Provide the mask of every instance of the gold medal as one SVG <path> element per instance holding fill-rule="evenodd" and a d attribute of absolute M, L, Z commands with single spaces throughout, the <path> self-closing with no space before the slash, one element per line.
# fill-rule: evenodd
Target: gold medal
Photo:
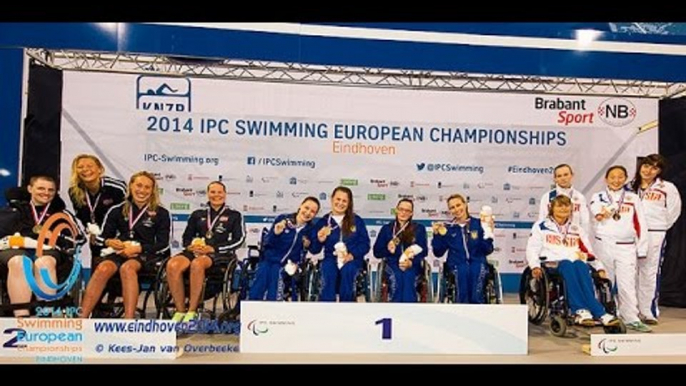
<path fill-rule="evenodd" d="M 438 233 L 443 236 L 447 234 L 447 229 L 444 225 L 440 225 L 442 226 L 438 229 Z"/>
<path fill-rule="evenodd" d="M 208 230 L 205 235 L 206 239 L 211 239 L 213 235 L 213 232 L 210 230 Z"/>
<path fill-rule="evenodd" d="M 32 229 L 35 234 L 40 234 L 40 233 L 42 229 L 42 225 L 38 224 L 36 225 L 32 228 Z"/>
<path fill-rule="evenodd" d="M 400 240 L 398 237 L 396 237 L 392 239 L 393 244 L 397 246 L 398 245 L 399 245 L 401 241 Z"/>

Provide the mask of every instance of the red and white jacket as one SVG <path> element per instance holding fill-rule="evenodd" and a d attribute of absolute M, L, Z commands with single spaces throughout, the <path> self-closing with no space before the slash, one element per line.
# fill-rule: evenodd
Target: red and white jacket
<path fill-rule="evenodd" d="M 672 183 L 658 178 L 646 189 L 638 192 L 643 206 L 645 218 L 648 225 L 648 231 L 667 231 L 676 221 L 680 217 L 682 203 L 680 195 L 676 187 Z"/>
<path fill-rule="evenodd" d="M 569 221 L 563 225 L 558 225 L 552 218 L 548 217 L 535 223 L 527 243 L 526 254 L 528 264 L 531 269 L 539 267 L 541 262 L 540 257 L 542 256 L 546 257 L 546 261 L 579 260 L 579 251 L 594 257 L 594 254 L 587 235 L 584 229 L 580 226 Z M 588 262 L 599 271 L 604 268 L 598 258 Z"/>
<path fill-rule="evenodd" d="M 590 208 L 593 219 L 595 236 L 601 240 L 610 239 L 619 244 L 631 244 L 635 243 L 637 248 L 637 257 L 646 256 L 648 247 L 648 230 L 646 220 L 644 216 L 642 203 L 638 195 L 632 192 L 623 190 L 613 191 L 606 189 L 593 195 L 590 204 Z M 603 213 L 603 209 L 611 211 L 618 210 L 620 216 L 618 220 L 612 217 L 604 218 L 600 221 L 595 220 L 595 215 Z"/>

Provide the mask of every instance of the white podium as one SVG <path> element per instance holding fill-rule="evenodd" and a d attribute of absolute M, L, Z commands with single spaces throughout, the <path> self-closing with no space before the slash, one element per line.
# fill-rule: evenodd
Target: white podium
<path fill-rule="evenodd" d="M 241 304 L 240 352 L 251 353 L 386 353 L 409 354 L 448 354 L 527 355 L 528 326 L 526 305 L 484 305 L 392 303 L 258 302 L 247 301 Z"/>

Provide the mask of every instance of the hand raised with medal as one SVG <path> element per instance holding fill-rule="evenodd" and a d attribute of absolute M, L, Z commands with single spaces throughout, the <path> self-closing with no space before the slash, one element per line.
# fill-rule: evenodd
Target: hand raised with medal
<path fill-rule="evenodd" d="M 444 222 L 433 222 L 432 225 L 432 229 L 434 234 L 437 234 L 443 236 L 447 234 L 447 230 L 446 226 Z"/>
<path fill-rule="evenodd" d="M 395 254 L 396 248 L 398 244 L 399 243 L 396 243 L 397 238 L 395 238 L 390 241 L 389 242 L 387 246 L 388 251 L 392 254 Z"/>
<path fill-rule="evenodd" d="M 274 232 L 276 235 L 280 235 L 283 232 L 287 225 L 287 221 L 284 219 L 274 225 Z"/>
<path fill-rule="evenodd" d="M 322 227 L 318 232 L 317 235 L 319 242 L 324 242 L 328 236 L 329 235 L 331 234 L 331 227 L 327 225 L 327 226 Z"/>

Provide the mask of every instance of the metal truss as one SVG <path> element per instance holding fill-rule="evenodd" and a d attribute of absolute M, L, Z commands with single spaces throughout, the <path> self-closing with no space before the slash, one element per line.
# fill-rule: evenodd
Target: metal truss
<path fill-rule="evenodd" d="M 221 79 L 373 87 L 437 90 L 535 93 L 554 94 L 667 98 L 679 96 L 686 92 L 686 84 L 633 80 L 623 80 L 488 74 L 372 68 L 249 60 L 181 58 L 144 54 L 113 53 L 32 49 L 26 49 L 27 55 L 43 65 L 63 70 L 78 71 L 153 74 L 172 76 L 207 77 Z"/>

